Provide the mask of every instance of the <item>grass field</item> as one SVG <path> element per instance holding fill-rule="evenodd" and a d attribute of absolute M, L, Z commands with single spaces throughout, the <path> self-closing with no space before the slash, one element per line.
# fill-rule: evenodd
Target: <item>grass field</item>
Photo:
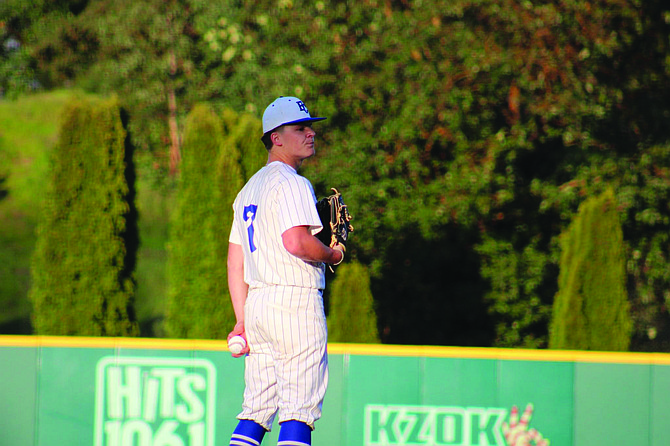
<path fill-rule="evenodd" d="M 67 91 L 56 91 L 23 97 L 16 100 L 0 100 L 0 334 L 27 334 L 31 332 L 30 319 L 30 306 L 27 297 L 30 286 L 30 258 L 35 245 L 35 232 L 48 176 L 49 155 L 57 140 L 61 110 L 74 93 Z M 163 190 L 155 189 L 140 169 L 137 173 L 137 204 L 140 215 L 139 225 L 141 242 L 136 272 L 137 285 L 136 300 L 136 309 L 143 336 L 161 336 L 166 286 L 166 249 L 170 200 Z M 138 167 L 150 163 L 136 163 Z"/>

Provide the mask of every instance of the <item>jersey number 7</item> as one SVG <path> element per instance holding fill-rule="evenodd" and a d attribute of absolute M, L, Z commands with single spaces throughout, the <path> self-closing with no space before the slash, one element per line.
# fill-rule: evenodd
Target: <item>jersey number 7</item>
<path fill-rule="evenodd" d="M 253 222 L 255 219 L 257 211 L 257 205 L 253 205 L 245 206 L 244 209 L 243 217 L 247 225 L 247 230 L 249 241 L 250 251 L 253 252 L 257 249 L 253 241 L 254 233 L 254 229 Z"/>

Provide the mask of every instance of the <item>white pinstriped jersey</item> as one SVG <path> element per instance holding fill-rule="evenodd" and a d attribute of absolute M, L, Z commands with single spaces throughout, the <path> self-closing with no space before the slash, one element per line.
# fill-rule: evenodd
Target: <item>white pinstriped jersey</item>
<path fill-rule="evenodd" d="M 323 228 L 315 206 L 316 198 L 311 183 L 305 178 L 297 174 L 296 170 L 284 163 L 276 161 L 265 166 L 252 176 L 237 196 L 233 205 L 234 217 L 229 242 L 243 246 L 244 255 L 244 280 L 252 289 L 272 285 L 284 285 L 320 289 L 325 288 L 325 264 L 318 262 L 306 262 L 290 254 L 283 245 L 282 233 L 295 226 L 309 226 L 313 235 L 317 233 Z"/>

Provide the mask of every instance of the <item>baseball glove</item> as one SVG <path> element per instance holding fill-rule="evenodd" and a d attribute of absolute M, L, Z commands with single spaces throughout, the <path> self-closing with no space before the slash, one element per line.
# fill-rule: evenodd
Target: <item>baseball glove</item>
<path fill-rule="evenodd" d="M 323 243 L 332 248 L 338 243 L 346 246 L 346 243 L 349 235 L 354 229 L 350 222 L 352 218 L 348 210 L 347 206 L 344 202 L 340 193 L 337 189 L 332 188 L 333 194 L 318 201 L 316 205 L 318 213 L 322 223 L 323 229 L 315 235 Z"/>

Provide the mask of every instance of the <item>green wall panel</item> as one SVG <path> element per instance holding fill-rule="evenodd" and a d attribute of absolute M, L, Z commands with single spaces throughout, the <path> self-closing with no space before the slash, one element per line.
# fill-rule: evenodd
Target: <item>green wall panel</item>
<path fill-rule="evenodd" d="M 36 419 L 37 386 L 38 370 L 37 371 L 39 353 L 37 348 L 11 347 L 0 347 L 0 446 L 33 445 L 35 437 Z"/>
<path fill-rule="evenodd" d="M 329 384 L 323 407 L 322 419 L 317 422 L 312 436 L 313 444 L 320 445 L 347 446 L 346 432 L 350 429 L 347 407 L 345 403 L 348 396 L 346 386 L 346 382 L 348 362 L 349 358 L 342 355 L 329 355 Z M 273 444 L 269 442 L 266 444 Z"/>
<path fill-rule="evenodd" d="M 571 444 L 574 387 L 573 378 L 574 365 L 572 363 L 558 362 L 526 361 L 498 361 L 499 369 L 498 403 L 501 407 L 510 408 L 515 405 L 522 414 L 530 403 L 533 407 L 531 426 L 541 426 L 540 433 L 546 438 L 550 439 L 553 445 Z"/>
<path fill-rule="evenodd" d="M 670 355 L 619 354 L 480 349 L 435 348 L 406 349 L 397 346 L 351 347 L 341 345 L 329 357 L 330 382 L 321 418 L 313 435 L 314 444 L 333 446 L 502 446 L 535 445 L 542 435 L 554 446 L 667 446 L 670 442 Z M 210 446 L 226 444 L 236 424 L 242 401 L 244 360 L 232 358 L 222 343 L 203 341 L 0 337 L 0 446 L 49 446 L 67 444 L 102 446 Z M 514 407 L 520 416 L 526 411 L 525 442 L 508 443 L 505 434 Z M 276 424 L 262 444 L 276 444 L 279 429 Z"/>
<path fill-rule="evenodd" d="M 422 363 L 423 370 L 422 389 L 422 403 L 431 406 L 468 406 L 493 407 L 497 405 L 498 361 L 493 360 L 451 358 L 423 358 Z"/>
<path fill-rule="evenodd" d="M 652 370 L 651 396 L 650 445 L 655 446 L 665 446 L 670 445 L 670 367 L 654 366 Z"/>
<path fill-rule="evenodd" d="M 347 398 L 345 403 L 348 421 L 346 433 L 347 445 L 362 444 L 365 435 L 366 421 L 366 407 L 373 405 L 408 405 L 415 406 L 421 404 L 420 357 L 396 357 L 392 356 L 384 357 L 351 355 L 349 359 L 349 364 L 347 368 L 346 392 Z"/>
<path fill-rule="evenodd" d="M 634 364 L 605 364 L 579 363 L 575 366 L 574 427 L 575 445 L 600 445 L 635 446 L 651 444 L 650 433 L 651 366 Z"/>
<path fill-rule="evenodd" d="M 38 382 L 39 396 L 37 407 L 37 445 L 47 446 L 57 444 L 93 444 L 93 409 L 95 405 L 95 370 L 98 359 L 102 356 L 113 354 L 112 350 L 84 348 L 40 348 L 40 370 Z"/>

